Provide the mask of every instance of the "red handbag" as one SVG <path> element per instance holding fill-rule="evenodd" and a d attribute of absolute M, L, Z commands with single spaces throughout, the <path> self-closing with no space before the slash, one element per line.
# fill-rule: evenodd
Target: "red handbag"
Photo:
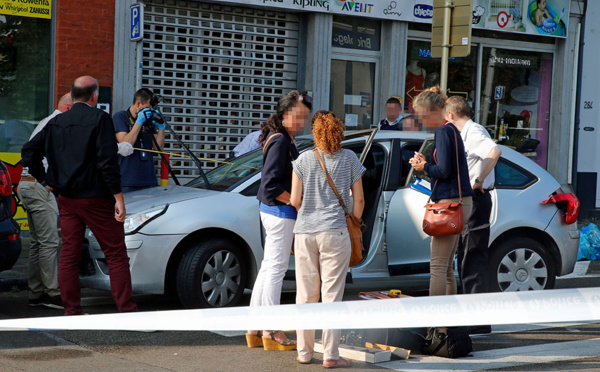
<path fill-rule="evenodd" d="M 427 235 L 436 236 L 452 235 L 461 233 L 464 227 L 462 199 L 462 195 L 459 164 L 457 138 L 456 130 L 453 129 L 455 138 L 455 143 L 457 164 L 459 191 L 459 201 L 450 203 L 449 202 L 441 203 L 430 203 L 431 195 L 425 206 L 426 210 L 423 222 L 423 230 Z M 437 184 L 437 179 L 431 192 L 432 194 Z"/>

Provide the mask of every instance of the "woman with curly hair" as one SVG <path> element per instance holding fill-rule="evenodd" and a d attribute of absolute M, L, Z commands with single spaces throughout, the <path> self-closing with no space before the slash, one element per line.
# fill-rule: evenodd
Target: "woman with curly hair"
<path fill-rule="evenodd" d="M 290 197 L 292 174 L 292 161 L 298 157 L 298 153 L 293 136 L 301 131 L 308 119 L 312 105 L 312 98 L 304 92 L 294 90 L 281 97 L 276 105 L 276 111 L 261 127 L 262 133 L 259 140 L 263 149 L 263 164 L 261 182 L 257 196 L 260 203 L 260 218 L 266 232 L 263 259 L 252 292 L 250 306 L 266 306 L 279 305 L 283 280 L 289 264 L 290 254 L 294 237 L 293 230 L 297 212 L 290 204 Z M 289 340 L 282 331 L 249 331 L 246 335 L 248 347 L 256 347 L 263 346 L 265 350 L 292 350 L 296 348 L 295 340 Z"/>
<path fill-rule="evenodd" d="M 313 123 L 312 131 L 317 151 L 307 151 L 300 155 L 293 163 L 294 172 L 292 178 L 291 204 L 299 211 L 294 231 L 295 235 L 294 248 L 297 293 L 296 304 L 317 303 L 321 295 L 322 302 L 334 302 L 342 300 L 351 253 L 351 245 L 344 211 L 321 166 L 318 157 L 322 158 L 324 165 L 344 203 L 357 219 L 361 217 L 364 207 L 364 198 L 361 178 L 366 169 L 362 165 L 354 152 L 342 148 L 341 142 L 344 138 L 343 131 L 345 125 L 330 112 L 318 112 Z M 350 361 L 340 358 L 339 349 L 340 330 L 323 330 L 324 360 L 322 364 L 326 367 L 343 367 L 352 365 Z M 314 352 L 315 330 L 298 330 L 298 352 L 297 361 L 303 364 L 310 363 Z"/>

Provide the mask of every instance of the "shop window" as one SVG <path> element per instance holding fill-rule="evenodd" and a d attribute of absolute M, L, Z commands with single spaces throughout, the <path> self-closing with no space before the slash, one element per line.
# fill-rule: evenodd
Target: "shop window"
<path fill-rule="evenodd" d="M 368 128 L 373 124 L 372 109 L 372 105 L 375 88 L 375 79 L 376 63 L 345 60 L 337 59 L 333 59 L 331 69 L 330 100 L 330 106 L 335 115 L 345 122 L 346 128 L 350 130 Z"/>
<path fill-rule="evenodd" d="M 380 51 L 380 38 L 381 30 L 380 22 L 378 21 L 355 17 L 333 16 L 332 43 L 332 47 L 376 51 Z"/>
<path fill-rule="evenodd" d="M 51 21 L 47 19 L 0 15 L 0 152 L 13 152 L 20 153 L 22 145 L 27 142 L 38 121 L 48 115 L 50 63 L 50 49 Z"/>
<path fill-rule="evenodd" d="M 403 109 L 407 115 L 404 121 L 404 130 L 422 130 L 433 131 L 437 128 L 423 128 L 411 115 L 413 112 L 412 103 L 414 98 L 425 89 L 441 84 L 440 82 L 441 58 L 431 58 L 431 42 L 413 41 L 409 40 L 407 51 L 407 65 L 405 73 L 405 91 Z M 448 88 L 447 96 L 459 95 L 465 98 L 473 108 L 474 106 L 477 82 L 476 75 L 476 63 L 477 47 L 472 47 L 470 56 L 462 58 L 450 58 L 448 70 L 448 80 L 447 84 Z"/>
<path fill-rule="evenodd" d="M 481 124 L 487 128 L 491 136 L 500 143 L 515 149 L 531 159 L 545 169 L 547 165 L 548 134 L 550 111 L 550 102 L 552 86 L 552 55 L 548 53 L 509 50 L 494 48 L 484 48 L 482 72 L 481 113 Z"/>

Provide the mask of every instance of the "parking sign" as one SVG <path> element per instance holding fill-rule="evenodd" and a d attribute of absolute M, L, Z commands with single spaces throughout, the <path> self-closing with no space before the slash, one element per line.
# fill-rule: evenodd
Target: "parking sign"
<path fill-rule="evenodd" d="M 504 93 L 505 87 L 503 86 L 496 86 L 495 88 L 494 99 L 496 100 L 500 100 L 504 98 Z"/>
<path fill-rule="evenodd" d="M 136 3 L 130 7 L 130 16 L 131 24 L 130 41 L 140 41 L 143 37 L 143 4 Z"/>

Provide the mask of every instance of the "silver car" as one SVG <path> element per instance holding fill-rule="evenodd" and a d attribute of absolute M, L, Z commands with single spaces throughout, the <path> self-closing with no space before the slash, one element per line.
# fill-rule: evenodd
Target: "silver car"
<path fill-rule="evenodd" d="M 201 176 L 184 186 L 157 187 L 126 194 L 126 238 L 134 292 L 138 294 L 176 293 L 186 308 L 231 306 L 238 302 L 246 288 L 252 288 L 263 254 L 263 238 L 256 196 L 261 178 L 262 153 L 257 149 L 216 168 L 206 174 L 210 187 Z M 573 272 L 578 250 L 579 234 L 576 223 L 579 202 L 573 194 L 561 192 L 559 183 L 548 173 L 528 158 L 506 147 L 502 147 L 502 156 L 496 168 L 496 188 L 492 191 L 493 203 L 491 226 L 489 270 L 492 288 L 497 291 L 535 290 L 553 288 L 556 277 Z M 365 249 L 363 262 L 349 270 L 348 280 L 356 286 L 387 288 L 419 285 L 426 289 L 428 281 L 431 238 L 422 232 L 422 222 L 428 195 L 414 187 L 416 176 L 407 162 L 416 150 L 427 154 L 433 140 L 431 134 L 393 131 L 382 131 L 373 136 L 367 130 L 348 137 L 343 146 L 359 153 L 367 170 L 363 178 L 366 206 L 363 216 L 368 228 L 364 235 Z M 96 270 L 94 275 L 82 278 L 82 284 L 91 288 L 109 290 L 110 284 L 106 262 L 98 244 L 88 231 L 89 251 Z M 301 151 L 312 147 L 311 139 L 307 138 L 298 141 Z M 294 267 L 291 259 L 287 280 L 293 278 Z"/>

